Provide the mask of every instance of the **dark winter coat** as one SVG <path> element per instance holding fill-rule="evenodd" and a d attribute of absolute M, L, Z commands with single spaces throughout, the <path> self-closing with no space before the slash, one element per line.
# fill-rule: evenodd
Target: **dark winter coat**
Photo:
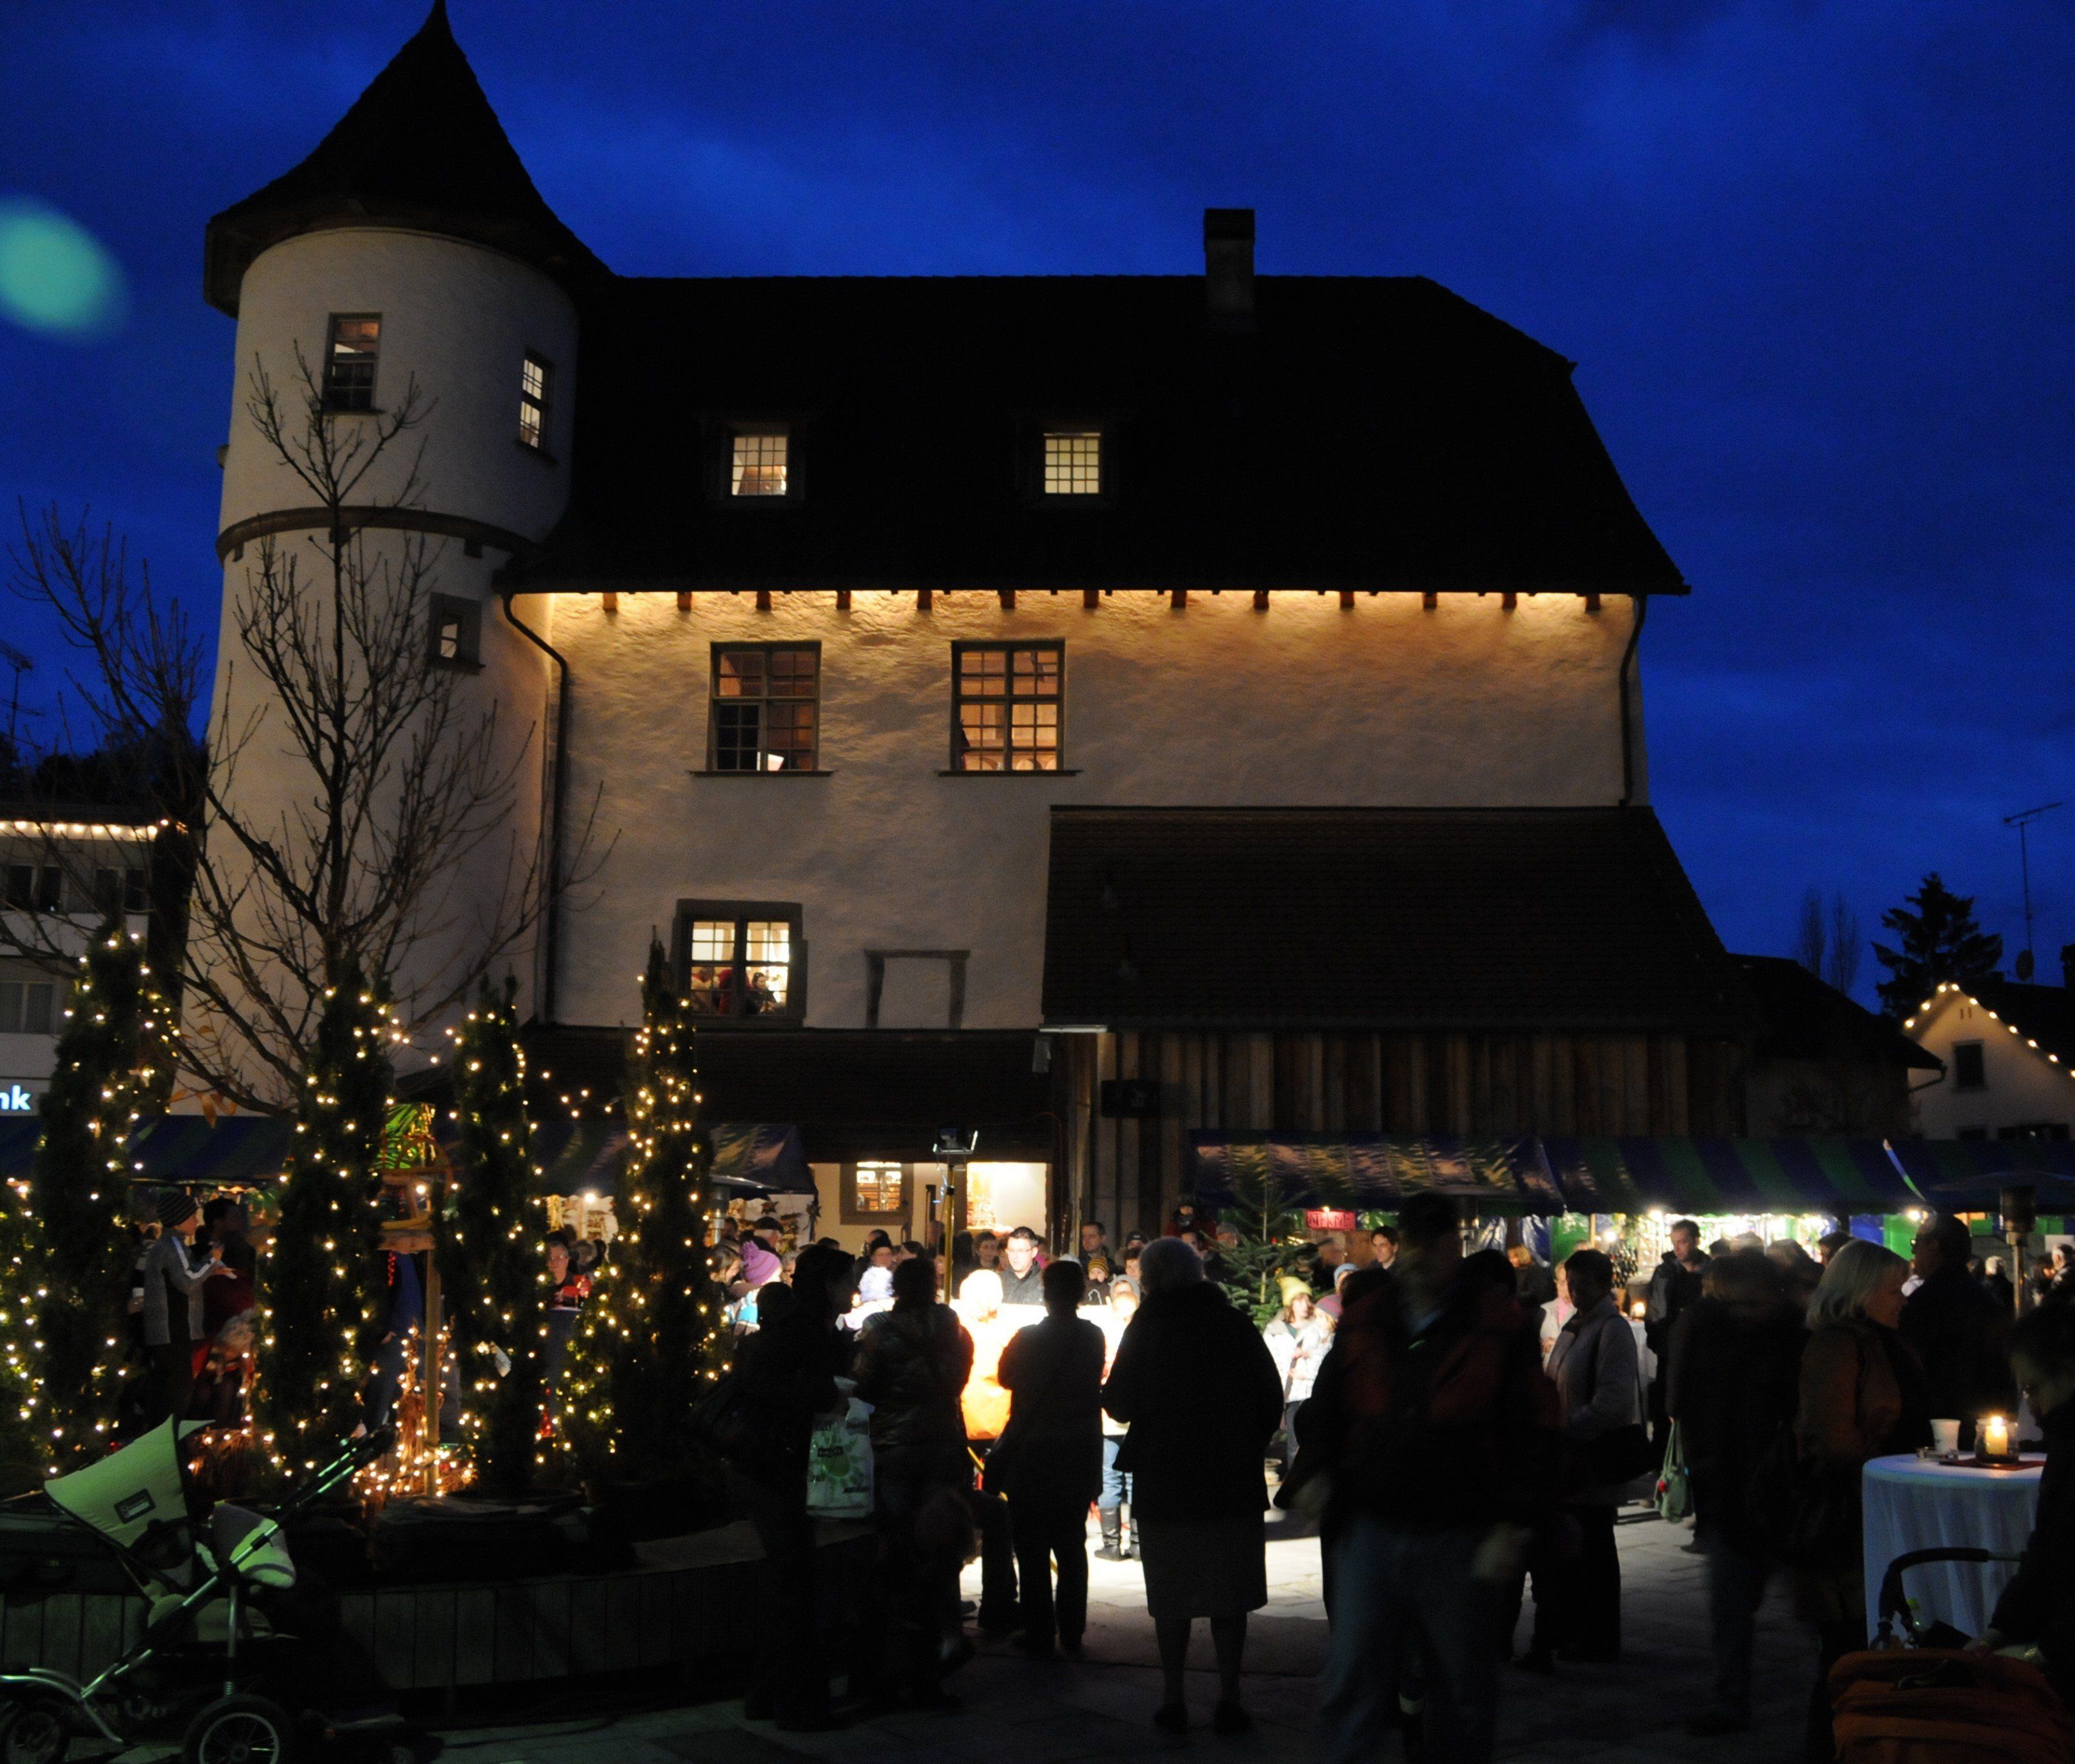
<path fill-rule="evenodd" d="M 1129 1427 L 1116 1468 L 1135 1476 L 1135 1512 L 1149 1521 L 1232 1518 L 1260 1513 L 1266 1504 L 1264 1463 L 1269 1439 L 1281 1420 L 1282 1384 L 1272 1355 L 1250 1319 L 1234 1308 L 1220 1289 L 1205 1282 L 1148 1296 L 1124 1332 L 1101 1400 L 1108 1414 Z"/>
<path fill-rule="evenodd" d="M 870 1425 L 876 1468 L 880 1475 L 960 1483 L 970 1481 L 970 1463 L 960 1398 L 971 1372 L 974 1351 L 971 1338 L 948 1305 L 912 1307 L 897 1308 L 869 1319 L 861 1331 L 853 1371 L 858 1397 L 875 1406 Z"/>
<path fill-rule="evenodd" d="M 1755 1477 L 1770 1469 L 1781 1431 L 1792 1426 L 1797 1407 L 1799 1371 L 1806 1331 L 1794 1306 L 1780 1299 L 1748 1304 L 1704 1298 L 1684 1314 L 1672 1336 L 1667 1408 L 1679 1426 L 1699 1532 L 1742 1549 L 1756 1549 L 1770 1541 L 1757 1535 L 1750 1493 Z"/>
<path fill-rule="evenodd" d="M 1700 1266 L 1689 1269 L 1667 1251 L 1651 1274 L 1646 1306 L 1645 1344 L 1663 1362 L 1667 1357 L 1672 1332 L 1684 1312 L 1701 1298 L 1706 1256 L 1698 1257 Z"/>
<path fill-rule="evenodd" d="M 2010 1360 L 2011 1315 L 1985 1292 L 1963 1267 L 1948 1267 L 1932 1273 L 1906 1299 L 1899 1330 L 1923 1364 L 1931 1416 L 1961 1418 L 1962 1445 L 1972 1445 L 1974 1419 L 1990 1412 L 2015 1415 L 2019 1401 Z"/>
<path fill-rule="evenodd" d="M 1012 1414 L 1004 1435 L 1009 1460 L 1002 1490 L 1010 1499 L 1064 1502 L 1094 1501 L 1101 1485 L 1101 1397 L 1107 1343 L 1096 1324 L 1071 1315 L 1054 1315 L 1013 1335 L 1001 1352 L 997 1380 L 1013 1396 Z M 989 1491 L 996 1487 L 991 1471 Z"/>
<path fill-rule="evenodd" d="M 847 1348 L 829 1319 L 800 1303 L 789 1288 L 775 1287 L 761 1306 L 761 1327 L 743 1344 L 739 1365 L 745 1399 L 752 1406 L 768 1447 L 754 1462 L 737 1463 L 734 1468 L 757 1481 L 804 1502 L 810 1441 L 816 1418 L 834 1407 L 838 1394 L 835 1380 L 843 1367 Z"/>
<path fill-rule="evenodd" d="M 2038 1644 L 2048 1675 L 2065 1701 L 2075 1692 L 2075 1402 L 2052 1410 L 2041 1422 L 2048 1459 L 2041 1479 L 2034 1526 L 2019 1567 L 1995 1606 L 1990 1625 L 2011 1642 Z"/>

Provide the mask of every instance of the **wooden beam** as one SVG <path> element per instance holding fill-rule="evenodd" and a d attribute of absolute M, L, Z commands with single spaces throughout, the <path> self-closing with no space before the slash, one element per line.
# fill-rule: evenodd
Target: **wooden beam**
<path fill-rule="evenodd" d="M 692 595 L 690 590 L 681 590 L 677 592 L 677 608 L 681 613 L 690 613 L 692 610 Z"/>
<path fill-rule="evenodd" d="M 1015 611 L 1017 602 L 1017 591 L 1013 589 L 998 590 L 1000 604 L 1002 611 Z"/>
<path fill-rule="evenodd" d="M 1265 611 L 1269 607 L 1269 590 L 1258 589 L 1254 591 L 1253 600 L 1253 609 L 1257 611 Z"/>
<path fill-rule="evenodd" d="M 1502 610 L 1510 612 L 1516 611 L 1518 603 L 1518 594 L 1513 591 L 1506 591 L 1502 595 Z"/>
<path fill-rule="evenodd" d="M 836 609 L 840 611 L 849 611 L 851 607 L 851 590 L 848 589 L 842 589 L 836 591 Z"/>
<path fill-rule="evenodd" d="M 1431 611 L 1438 609 L 1438 594 L 1435 591 L 1431 590 L 1423 593 L 1423 609 Z"/>
<path fill-rule="evenodd" d="M 1188 590 L 1185 588 L 1176 588 L 1170 590 L 1170 608 L 1174 611 L 1184 610 L 1187 605 Z"/>
<path fill-rule="evenodd" d="M 1599 614 L 1601 610 L 1601 601 L 1600 594 L 1596 591 L 1588 593 L 1584 597 L 1586 611 L 1589 614 Z"/>
<path fill-rule="evenodd" d="M 1352 590 L 1341 590 L 1339 598 L 1340 607 L 1344 611 L 1352 610 L 1355 604 L 1355 593 Z"/>
<path fill-rule="evenodd" d="M 930 611 L 933 607 L 933 590 L 928 587 L 923 587 L 917 590 L 917 603 L 918 611 Z"/>
<path fill-rule="evenodd" d="M 602 596 L 603 610 L 608 615 L 616 615 L 619 609 L 619 596 L 616 591 L 604 591 Z"/>
<path fill-rule="evenodd" d="M 1091 586 L 1083 589 L 1083 604 L 1084 610 L 1095 610 L 1100 605 L 1100 592 L 1096 588 Z"/>
<path fill-rule="evenodd" d="M 756 591 L 756 607 L 758 612 L 768 612 L 772 611 L 772 598 L 770 590 L 760 590 Z"/>

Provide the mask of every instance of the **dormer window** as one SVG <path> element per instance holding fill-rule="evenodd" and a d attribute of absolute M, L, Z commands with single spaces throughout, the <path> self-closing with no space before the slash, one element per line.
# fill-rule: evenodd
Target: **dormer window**
<path fill-rule="evenodd" d="M 1102 433 L 1094 429 L 1048 430 L 1044 433 L 1043 491 L 1046 495 L 1099 495 L 1102 490 Z"/>
<path fill-rule="evenodd" d="M 528 350 L 522 358 L 518 438 L 521 445 L 537 452 L 546 451 L 548 401 L 551 365 L 545 358 Z"/>
<path fill-rule="evenodd" d="M 730 491 L 733 497 L 783 498 L 789 493 L 789 433 L 781 429 L 737 429 L 733 437 Z"/>
<path fill-rule="evenodd" d="M 379 315 L 334 315 L 330 318 L 322 379 L 323 408 L 330 412 L 363 412 L 373 410 L 381 321 Z"/>

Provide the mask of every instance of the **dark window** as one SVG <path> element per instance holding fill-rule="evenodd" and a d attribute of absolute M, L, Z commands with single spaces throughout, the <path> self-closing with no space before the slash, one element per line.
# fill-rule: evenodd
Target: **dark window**
<path fill-rule="evenodd" d="M 437 665 L 463 668 L 479 666 L 480 608 L 476 603 L 437 594 L 432 598 L 430 616 L 431 659 Z"/>
<path fill-rule="evenodd" d="M 1063 644 L 1054 641 L 1021 644 L 959 643 L 953 645 L 954 695 L 951 769 L 959 772 L 1050 772 L 1059 770 L 1063 686 Z"/>
<path fill-rule="evenodd" d="M 548 401 L 551 365 L 545 358 L 530 350 L 523 356 L 518 437 L 522 444 L 534 450 L 545 451 L 546 446 Z"/>
<path fill-rule="evenodd" d="M 784 429 L 737 429 L 732 435 L 729 492 L 732 497 L 757 498 L 785 497 L 789 492 L 789 436 Z"/>
<path fill-rule="evenodd" d="M 54 912 L 60 910 L 62 897 L 62 871 L 55 865 L 10 864 L 6 872 L 6 906 L 13 911 Z"/>
<path fill-rule="evenodd" d="M 2040 1139 L 2064 1141 L 2069 1137 L 2069 1127 L 2065 1122 L 2034 1122 L 1998 1128 L 1996 1137 L 1999 1140 Z"/>
<path fill-rule="evenodd" d="M 840 1203 L 842 1222 L 847 1224 L 875 1224 L 906 1219 L 909 1194 L 905 1167 L 896 1162 L 867 1161 L 843 1166 Z"/>
<path fill-rule="evenodd" d="M 381 319 L 378 315 L 334 315 L 330 321 L 322 383 L 324 408 L 332 412 L 367 412 L 373 409 Z"/>
<path fill-rule="evenodd" d="M 0 980 L 0 1033 L 52 1034 L 55 1017 L 55 983 L 46 981 Z"/>
<path fill-rule="evenodd" d="M 1984 1046 L 1981 1041 L 1957 1042 L 1953 1048 L 1954 1085 L 1958 1090 L 1976 1090 L 1986 1087 Z"/>
<path fill-rule="evenodd" d="M 104 917 L 118 912 L 127 914 L 143 913 L 149 910 L 148 872 L 142 868 L 115 868 L 101 867 L 94 872 L 94 909 Z"/>
<path fill-rule="evenodd" d="M 712 652 L 713 675 L 709 768 L 718 772 L 750 772 L 816 770 L 818 691 L 818 644 L 715 645 Z"/>
<path fill-rule="evenodd" d="M 1956 1137 L 1961 1141 L 1986 1141 L 1989 1137 L 1988 1130 L 1984 1126 L 1958 1128 Z"/>
<path fill-rule="evenodd" d="M 678 913 L 678 944 L 684 997 L 693 1012 L 703 1017 L 797 1020 L 803 1015 L 806 950 L 801 937 L 801 909 L 796 902 L 680 901 Z"/>

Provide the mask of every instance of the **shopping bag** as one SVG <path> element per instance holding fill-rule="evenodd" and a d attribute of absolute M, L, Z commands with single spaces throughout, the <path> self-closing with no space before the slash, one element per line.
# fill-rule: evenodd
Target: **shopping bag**
<path fill-rule="evenodd" d="M 859 1519 L 872 1517 L 874 1503 L 873 1458 L 869 1428 L 871 1406 L 854 1397 L 847 1399 L 843 1407 L 817 1422 L 810 1441 L 806 1509 L 810 1517 L 828 1519 Z"/>
<path fill-rule="evenodd" d="M 1675 1420 L 1670 1427 L 1663 1464 L 1655 1489 L 1655 1502 L 1660 1518 L 1668 1523 L 1681 1523 L 1692 1515 L 1692 1507 L 1689 1471 L 1685 1461 L 1680 1424 Z"/>

